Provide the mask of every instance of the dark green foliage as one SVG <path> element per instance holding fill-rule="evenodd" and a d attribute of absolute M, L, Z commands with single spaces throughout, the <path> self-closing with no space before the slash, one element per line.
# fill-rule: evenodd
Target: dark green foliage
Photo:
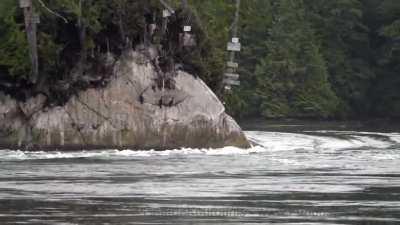
<path fill-rule="evenodd" d="M 197 17 L 191 11 L 183 12 L 176 3 L 176 13 L 169 21 L 167 34 L 161 37 L 162 12 L 163 8 L 159 1 L 155 0 L 150 1 L 146 0 L 131 1 L 123 0 L 42 0 L 47 7 L 43 7 L 39 2 L 35 1 L 35 7 L 41 18 L 38 33 L 39 41 L 38 46 L 40 69 L 40 81 L 37 85 L 29 84 L 30 64 L 22 11 L 15 0 L 7 0 L 0 3 L 0 31 L 0 74 L 0 89 L 5 88 L 1 81 L 13 79 L 13 83 L 17 84 L 11 91 L 12 95 L 17 96 L 22 92 L 25 97 L 39 93 L 43 93 L 49 96 L 51 101 L 57 104 L 61 104 L 78 91 L 91 86 L 104 85 L 107 68 L 102 68 L 105 53 L 110 52 L 118 57 L 124 50 L 144 43 L 145 39 L 144 31 L 149 22 L 149 16 L 158 27 L 157 32 L 153 38 L 155 44 L 162 44 L 164 49 L 175 62 L 184 64 L 184 69 L 191 73 L 204 79 L 210 86 L 217 89 L 220 82 L 223 69 L 223 51 L 213 47 L 213 44 Z M 196 36 L 197 47 L 184 51 L 178 51 L 177 45 L 179 34 L 182 30 L 182 24 L 190 17 L 189 25 L 193 25 L 193 32 Z M 95 82 L 87 82 L 92 75 L 102 79 Z M 174 48 L 166 49 L 173 45 Z M 24 91 L 20 91 L 22 85 Z"/>
<path fill-rule="evenodd" d="M 262 115 L 269 117 L 298 117 L 337 118 L 396 117 L 400 117 L 399 61 L 400 51 L 400 2 L 395 0 L 299 0 L 254 0 L 245 2 L 242 14 L 242 42 L 245 48 L 241 55 L 241 73 L 242 87 L 236 89 L 234 94 L 230 94 L 228 100 L 231 112 L 239 116 Z"/>
<path fill-rule="evenodd" d="M 377 37 L 376 62 L 376 72 L 377 76 L 371 89 L 371 98 L 373 101 L 375 107 L 372 108 L 372 113 L 380 116 L 393 117 L 400 117 L 400 36 L 400 2 L 393 0 L 385 0 L 383 1 L 379 1 L 378 10 L 374 15 L 376 19 L 375 24 L 379 24 L 376 28 Z"/>
<path fill-rule="evenodd" d="M 242 0 L 239 32 L 243 47 L 238 59 L 242 86 L 234 88 L 233 92 L 222 95 L 222 76 L 227 58 L 226 43 L 230 38 L 231 26 L 235 9 L 235 0 L 220 1 L 212 0 L 189 0 L 189 13 L 179 9 L 181 0 L 169 0 L 177 10 L 177 16 L 170 19 L 167 36 L 161 37 L 160 32 L 152 38 L 155 43 L 161 43 L 175 63 L 182 63 L 185 70 L 203 79 L 225 100 L 228 110 L 237 117 L 262 116 L 272 118 L 333 118 L 400 117 L 400 0 Z M 127 48 L 135 46 L 144 42 L 143 32 L 150 15 L 154 15 L 155 22 L 160 26 L 162 5 L 156 0 L 81 0 L 82 8 L 77 0 L 44 0 L 47 6 L 67 19 L 68 23 L 49 12 L 36 1 L 36 6 L 41 16 L 38 34 L 39 42 L 40 83 L 35 86 L 29 85 L 30 65 L 22 11 L 15 0 L 2 0 L 0 4 L 0 88 L 17 96 L 22 85 L 25 95 L 42 92 L 64 101 L 78 89 L 86 88 L 97 83 L 86 83 L 81 80 L 88 74 L 103 74 L 108 69 L 102 67 L 102 57 L 108 50 L 118 56 Z M 180 26 L 189 21 L 196 36 L 197 48 L 180 51 L 176 44 Z M 13 89 L 4 84 L 11 81 L 16 84 Z M 68 88 L 60 90 L 67 84 Z"/>
<path fill-rule="evenodd" d="M 326 66 L 313 30 L 311 28 L 305 17 L 304 7 L 302 1 L 285 0 L 278 2 L 273 5 L 273 25 L 269 30 L 269 35 L 264 43 L 267 53 L 265 57 L 256 65 L 255 74 L 258 80 L 257 94 L 262 97 L 261 111 L 264 116 L 273 118 L 280 117 L 328 117 L 333 115 L 337 104 L 337 100 L 335 95 L 330 88 L 327 78 L 328 74 Z"/>
<path fill-rule="evenodd" d="M 23 21 L 21 13 L 17 9 L 17 2 L 13 0 L 5 0 L 0 3 L 0 68 L 7 71 L 10 76 L 20 76 L 25 77 L 29 75 L 30 69 L 30 65 L 29 54 L 27 46 L 26 34 L 24 32 Z"/>
<path fill-rule="evenodd" d="M 355 114 L 365 114 L 371 106 L 368 100 L 368 93 L 371 83 L 375 76 L 375 73 L 372 68 L 370 62 L 371 47 L 369 37 L 369 27 L 363 23 L 363 4 L 358 0 L 345 0 L 335 1 L 323 0 L 318 2 L 312 1 L 307 1 L 307 5 L 310 11 L 310 18 L 313 24 L 314 29 L 319 33 L 323 48 L 322 48 L 328 68 L 333 89 L 341 100 L 341 106 L 339 110 L 343 116 Z"/>

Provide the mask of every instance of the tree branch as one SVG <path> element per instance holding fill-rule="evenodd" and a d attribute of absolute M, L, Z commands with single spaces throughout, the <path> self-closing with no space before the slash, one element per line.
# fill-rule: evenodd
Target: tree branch
<path fill-rule="evenodd" d="M 60 18 L 66 23 L 68 23 L 68 20 L 64 17 L 50 9 L 46 6 L 42 0 L 38 0 L 38 1 L 42 7 L 46 9 L 47 11 L 56 16 Z"/>

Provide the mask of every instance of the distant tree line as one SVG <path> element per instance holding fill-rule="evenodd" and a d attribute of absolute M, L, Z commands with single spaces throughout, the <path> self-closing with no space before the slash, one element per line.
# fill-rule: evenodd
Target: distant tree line
<path fill-rule="evenodd" d="M 262 116 L 270 118 L 323 118 L 358 119 L 375 117 L 400 117 L 400 1 L 396 0 L 243 0 L 241 35 L 244 50 L 240 58 L 242 86 L 227 98 L 229 109 L 238 116 Z"/>

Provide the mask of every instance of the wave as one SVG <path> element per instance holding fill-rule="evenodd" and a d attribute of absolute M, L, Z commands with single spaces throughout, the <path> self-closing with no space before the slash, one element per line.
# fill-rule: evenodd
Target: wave
<path fill-rule="evenodd" d="M 245 133 L 250 141 L 265 148 L 269 151 L 280 151 L 284 150 L 288 151 L 301 149 L 305 150 L 322 149 L 327 150 L 350 149 L 370 148 L 379 149 L 384 149 L 400 145 L 400 133 L 383 133 L 343 131 L 319 131 L 305 132 L 304 134 L 294 133 L 271 132 L 249 131 Z"/>
<path fill-rule="evenodd" d="M 267 152 L 279 151 L 308 150 L 325 150 L 323 151 L 346 149 L 360 149 L 364 148 L 383 149 L 395 146 L 400 146 L 400 133 L 375 133 L 369 132 L 337 131 L 320 131 L 306 132 L 302 134 L 296 133 L 268 132 L 256 131 L 246 131 L 245 133 L 248 138 L 255 146 L 247 150 L 234 147 L 227 147 L 215 149 L 195 149 L 187 148 L 159 151 L 152 150 L 148 151 L 134 150 L 115 150 L 93 151 L 63 152 L 59 151 L 51 152 L 46 152 L 40 151 L 32 152 L 5 150 L 0 150 L 0 161 L 27 160 L 64 159 L 76 159 L 80 158 L 85 159 L 132 159 L 146 157 L 155 157 L 189 155 L 208 155 L 212 156 L 227 155 L 243 155 Z"/>
<path fill-rule="evenodd" d="M 264 151 L 263 147 L 257 146 L 250 149 L 242 149 L 234 147 L 227 147 L 216 149 L 196 149 L 186 148 L 162 151 L 150 150 L 114 150 L 92 151 L 63 152 L 59 151 L 52 152 L 36 151 L 4 150 L 0 150 L 0 161 L 21 160 L 35 160 L 58 159 L 121 159 L 132 159 L 137 158 L 158 156 L 159 157 L 165 156 L 186 155 L 212 155 L 216 156 L 221 155 L 234 155 L 251 154 Z"/>

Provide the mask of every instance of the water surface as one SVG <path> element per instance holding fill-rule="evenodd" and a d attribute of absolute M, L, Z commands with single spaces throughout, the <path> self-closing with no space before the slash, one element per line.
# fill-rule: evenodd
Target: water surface
<path fill-rule="evenodd" d="M 220 149 L 184 149 L 159 152 L 153 151 L 117 151 L 113 150 L 89 152 L 30 152 L 0 150 L 0 224 L 224 224 L 343 225 L 400 224 L 400 133 L 392 133 L 314 130 L 294 133 L 259 131 L 249 131 L 245 133 L 256 146 L 249 150 L 243 150 L 231 147 Z"/>

